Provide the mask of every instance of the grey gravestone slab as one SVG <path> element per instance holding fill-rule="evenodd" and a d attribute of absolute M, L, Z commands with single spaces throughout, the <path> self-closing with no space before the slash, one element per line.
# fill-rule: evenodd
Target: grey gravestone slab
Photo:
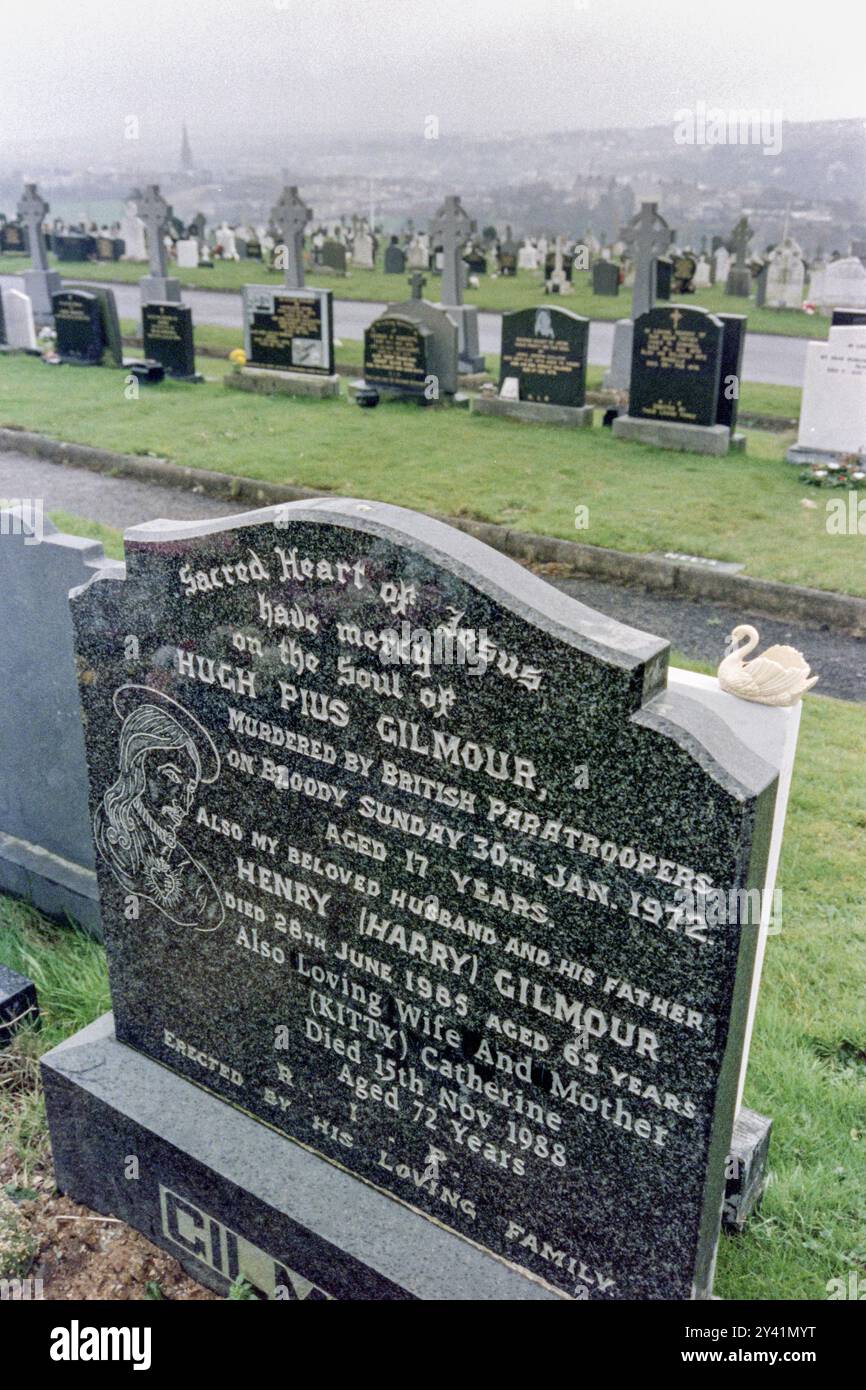
<path fill-rule="evenodd" d="M 196 379 L 192 311 L 189 307 L 170 303 L 153 303 L 142 306 L 143 346 L 144 355 L 161 363 L 172 377 L 184 380 Z"/>
<path fill-rule="evenodd" d="M 37 343 L 33 309 L 31 301 L 28 295 L 20 291 L 12 289 L 0 289 L 6 328 L 7 343 L 10 348 L 28 351 L 36 351 Z"/>
<path fill-rule="evenodd" d="M 610 261 L 599 259 L 594 262 L 592 269 L 592 284 L 593 294 L 601 296 L 618 296 L 620 287 L 619 280 L 619 266 Z"/>
<path fill-rule="evenodd" d="M 94 294 L 85 291 L 63 290 L 53 296 L 52 309 L 56 333 L 56 351 L 64 362 L 77 365 L 101 366 L 106 346 L 102 317 L 102 307 L 99 300 Z"/>
<path fill-rule="evenodd" d="M 432 334 L 431 329 L 407 316 L 389 312 L 373 322 L 364 332 L 364 379 L 367 384 L 386 388 L 390 392 L 426 399 L 424 393 L 429 381 L 428 347 Z"/>
<path fill-rule="evenodd" d="M 325 242 L 321 249 L 321 267 L 336 274 L 345 275 L 347 268 L 347 260 L 346 249 L 342 242 L 330 240 Z"/>
<path fill-rule="evenodd" d="M 412 299 L 406 301 L 390 304 L 386 307 L 383 317 L 395 317 L 411 321 L 428 330 L 429 335 L 426 339 L 428 373 L 436 378 L 439 397 L 456 395 L 458 386 L 458 329 L 451 314 L 438 306 L 422 299 Z"/>
<path fill-rule="evenodd" d="M 538 306 L 502 315 L 500 390 L 506 378 L 518 378 L 520 401 L 576 407 L 585 405 L 586 372 L 589 319 L 566 310 Z"/>
<path fill-rule="evenodd" d="M 9 512 L 4 513 L 0 537 L 0 592 L 3 596 L 3 662 L 0 668 L 0 889 L 30 900 L 47 915 L 62 917 L 68 914 L 92 930 L 98 930 L 99 920 L 88 797 L 88 782 L 75 668 L 68 590 L 87 581 L 97 569 L 122 575 L 123 565 L 105 558 L 99 542 L 60 533 L 46 517 L 42 524 L 43 539 L 35 544 L 37 530 L 32 517 L 24 518 L 19 507 L 14 525 Z"/>
<path fill-rule="evenodd" d="M 99 302 L 106 347 L 111 362 L 118 367 L 123 366 L 123 353 L 121 332 L 115 296 L 113 290 L 107 287 L 98 286 L 88 282 L 67 281 L 65 286 L 67 290 L 93 294 Z"/>
<path fill-rule="evenodd" d="M 667 683 L 667 644 L 596 614 L 466 535 L 387 504 L 322 499 L 208 523 L 156 523 L 127 532 L 127 580 L 98 580 L 72 596 L 100 887 L 118 1039 L 571 1298 L 672 1299 L 709 1296 L 758 933 L 736 915 L 720 932 L 690 914 L 680 891 L 763 886 L 778 772 L 739 737 L 729 698 L 714 690 L 699 701 Z M 113 1180 L 93 1163 L 90 1202 Z M 57 1143 L 71 1143 L 55 1110 Z"/>
<path fill-rule="evenodd" d="M 679 306 L 658 306 L 635 319 L 629 403 L 629 417 L 696 426 L 711 426 L 717 423 L 723 330 L 719 320 L 704 310 Z"/>
<path fill-rule="evenodd" d="M 0 963 L 0 1049 L 8 1045 L 15 1033 L 25 1022 L 31 1024 L 38 1022 L 39 1013 L 36 989 L 33 981 Z"/>
<path fill-rule="evenodd" d="M 750 1215 L 757 1209 L 763 1196 L 768 1176 L 767 1166 L 772 1126 L 772 1120 L 744 1107 L 738 1113 L 734 1127 L 728 1164 L 723 1213 L 724 1228 L 736 1233 L 742 1232 Z"/>
<path fill-rule="evenodd" d="M 249 365 L 272 370 L 324 376 L 332 376 L 334 369 L 332 290 L 310 288 L 292 289 L 261 285 L 244 285 L 242 293 L 245 349 Z"/>

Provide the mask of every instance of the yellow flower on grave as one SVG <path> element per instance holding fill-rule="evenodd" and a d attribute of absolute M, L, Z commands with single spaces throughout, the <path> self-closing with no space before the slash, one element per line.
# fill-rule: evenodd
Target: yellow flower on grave
<path fill-rule="evenodd" d="M 246 354 L 244 350 L 240 348 L 234 348 L 229 354 L 229 360 L 240 367 L 246 364 L 247 360 Z"/>

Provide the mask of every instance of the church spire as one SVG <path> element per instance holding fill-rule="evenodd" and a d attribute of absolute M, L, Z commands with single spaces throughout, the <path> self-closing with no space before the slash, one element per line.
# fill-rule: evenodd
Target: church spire
<path fill-rule="evenodd" d="M 181 169 L 185 172 L 191 171 L 194 167 L 194 163 L 185 121 L 182 128 L 182 139 L 180 160 L 181 164 Z"/>

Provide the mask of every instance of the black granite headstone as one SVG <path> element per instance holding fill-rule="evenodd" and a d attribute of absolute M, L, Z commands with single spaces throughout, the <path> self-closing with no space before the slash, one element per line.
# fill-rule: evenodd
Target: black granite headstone
<path fill-rule="evenodd" d="M 0 1048 L 7 1046 L 21 1026 L 38 1024 L 39 1012 L 36 989 L 33 981 L 0 963 Z"/>
<path fill-rule="evenodd" d="M 592 281 L 593 295 L 614 296 L 619 295 L 619 266 L 610 261 L 603 259 L 598 259 L 592 265 Z"/>
<path fill-rule="evenodd" d="M 717 420 L 723 329 L 720 320 L 702 309 L 676 306 L 656 306 L 635 319 L 628 416 L 697 425 L 715 425 Z"/>
<path fill-rule="evenodd" d="M 101 307 L 98 298 L 93 293 L 66 289 L 52 296 L 52 311 L 56 333 L 56 352 L 64 362 L 78 365 L 101 366 L 106 346 Z"/>
<path fill-rule="evenodd" d="M 742 364 L 748 316 L 735 314 L 717 313 L 717 317 L 723 326 L 719 388 L 716 423 L 728 426 L 733 434 L 736 427 L 740 391 L 742 383 Z"/>
<path fill-rule="evenodd" d="M 0 292 L 0 345 L 5 345 L 7 341 L 5 322 L 5 317 L 3 305 L 2 292 Z"/>
<path fill-rule="evenodd" d="M 87 234 L 80 234 L 68 232 L 53 234 L 53 251 L 59 261 L 66 262 L 86 262 L 95 255 L 96 243 L 95 238 Z"/>
<path fill-rule="evenodd" d="M 249 365 L 306 374 L 332 375 L 334 368 L 332 291 L 314 288 L 296 289 L 249 285 L 243 291 L 245 346 Z"/>
<path fill-rule="evenodd" d="M 195 376 L 195 358 L 192 317 L 192 311 L 189 307 L 170 302 L 151 302 L 142 307 L 143 339 L 144 357 L 154 359 L 164 367 L 170 376 L 181 379 L 188 379 Z"/>
<path fill-rule="evenodd" d="M 29 238 L 27 228 L 21 224 L 12 222 L 6 224 L 0 232 L 2 239 L 2 253 L 29 253 Z"/>
<path fill-rule="evenodd" d="M 585 405 L 585 391 L 589 319 L 565 310 L 537 307 L 504 314 L 502 320 L 500 388 L 507 377 L 518 377 L 520 400 L 577 407 Z"/>
<path fill-rule="evenodd" d="M 326 240 L 321 249 L 321 265 L 336 274 L 346 274 L 347 266 L 347 259 L 346 248 L 341 242 L 334 240 Z"/>
<path fill-rule="evenodd" d="M 154 1060 L 191 1083 L 186 1104 L 166 1073 L 169 1124 L 184 1110 L 187 1144 L 197 1144 L 196 1095 L 220 1172 L 235 1173 L 252 1116 L 270 1126 L 249 1179 L 261 1195 L 287 1181 L 274 1130 L 339 1167 L 340 1205 L 321 1207 L 333 1253 L 306 1276 L 335 1293 L 335 1250 L 371 1243 L 345 1182 L 347 1171 L 468 1240 L 466 1261 L 486 1249 L 571 1299 L 683 1299 L 709 1296 L 758 932 L 733 913 L 719 930 L 686 906 L 690 895 L 763 885 L 776 773 L 725 721 L 731 711 L 667 683 L 667 644 L 589 610 L 474 540 L 436 522 L 381 504 L 322 499 L 211 523 L 160 523 L 126 532 L 126 580 L 98 579 L 72 598 L 99 881 L 118 1044 L 82 1032 L 81 1057 L 50 1105 L 60 1173 L 85 1173 L 78 1186 L 103 1210 L 115 1191 L 125 1215 L 148 1224 L 116 1161 L 133 1130 L 116 1107 L 144 1107 L 165 1136 Z M 193 1201 L 182 1228 L 189 1240 L 213 1215 L 249 1235 L 248 1196 L 237 1188 L 232 1207 L 195 1164 L 167 1158 L 164 1140 L 146 1182 Z M 120 1084 L 124 1054 L 136 1058 L 147 1101 Z M 219 1139 L 215 1096 L 246 1113 Z M 98 1126 L 82 1101 L 95 1088 L 111 1106 Z M 307 1211 L 311 1188 L 299 1179 L 293 1210 Z"/>
<path fill-rule="evenodd" d="M 114 291 L 106 286 L 100 286 L 87 282 L 76 282 L 71 280 L 66 282 L 67 289 L 91 294 L 99 303 L 105 345 L 111 362 L 118 367 L 123 365 L 123 356 L 122 339 Z"/>
<path fill-rule="evenodd" d="M 395 314 L 386 314 L 376 320 L 364 331 L 364 380 L 371 385 L 381 386 L 410 395 L 423 396 L 429 372 L 428 353 L 430 330 L 422 324 Z"/>

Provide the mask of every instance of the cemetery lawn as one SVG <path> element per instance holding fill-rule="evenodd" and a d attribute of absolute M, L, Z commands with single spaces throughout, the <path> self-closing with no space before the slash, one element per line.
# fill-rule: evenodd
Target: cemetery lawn
<path fill-rule="evenodd" d="M 774 1119 L 770 1156 L 771 1181 L 760 1213 L 751 1218 L 743 1235 L 721 1239 L 715 1290 L 726 1300 L 825 1299 L 829 1279 L 866 1276 L 866 1030 L 862 1005 L 862 982 L 866 975 L 866 925 L 862 904 L 862 866 L 866 852 L 866 818 L 862 803 L 862 749 L 866 740 L 866 708 L 809 694 L 806 700 L 779 877 L 783 898 L 782 931 L 769 939 L 744 1103 Z M 0 960 L 36 981 L 43 1014 L 42 1032 L 29 1032 L 0 1055 L 0 1183 L 11 1189 L 51 1190 L 47 1137 L 34 1057 L 110 1007 L 103 950 L 87 936 L 51 925 L 23 904 L 0 897 Z"/>
<path fill-rule="evenodd" d="M 725 295 L 723 286 L 713 286 L 685 298 L 689 302 L 715 312 L 747 313 L 749 332 L 826 339 L 831 320 L 827 314 L 808 315 L 800 310 L 775 310 L 756 307 L 754 300 Z M 381 259 L 375 271 L 353 270 L 345 277 L 324 274 L 308 265 L 305 272 L 308 283 L 332 289 L 335 298 L 386 303 L 407 298 L 408 275 L 385 275 Z M 542 273 L 523 271 L 512 277 L 481 277 L 480 288 L 465 290 L 465 302 L 495 313 L 535 306 L 544 293 Z M 258 261 L 219 262 L 212 268 L 179 269 L 172 261 L 168 270 L 185 288 L 238 291 L 247 283 L 281 284 L 282 272 L 270 270 Z M 592 293 L 590 271 L 576 271 L 574 277 L 574 293 L 562 299 L 560 306 L 597 320 L 614 320 L 631 314 L 631 290 L 621 289 L 618 296 L 597 296 Z M 58 269 L 65 279 L 126 283 L 136 283 L 148 272 L 144 264 L 127 262 L 59 262 L 49 254 L 49 266 Z M 0 256 L 0 273 L 15 275 L 30 267 L 29 258 L 13 255 Z M 427 272 L 425 295 L 432 300 L 438 300 L 440 278 Z"/>
<path fill-rule="evenodd" d="M 799 481 L 799 470 L 783 462 L 791 435 L 748 431 L 748 453 L 717 460 L 614 439 L 608 430 L 570 431 L 473 416 L 463 410 L 426 411 L 411 403 L 391 403 L 364 412 L 347 399 L 319 402 L 230 391 L 221 386 L 224 364 L 201 357 L 199 367 L 212 379 L 198 387 L 174 382 L 141 391 L 139 400 L 126 400 L 123 372 L 111 369 L 49 368 L 36 358 L 14 355 L 0 363 L 0 425 L 42 432 L 59 439 L 128 453 L 164 456 L 182 465 L 396 503 L 426 512 L 471 518 L 630 552 L 680 551 L 744 564 L 748 575 L 866 596 L 862 536 L 827 534 L 827 493 Z M 589 528 L 575 532 L 575 506 L 589 506 Z"/>

